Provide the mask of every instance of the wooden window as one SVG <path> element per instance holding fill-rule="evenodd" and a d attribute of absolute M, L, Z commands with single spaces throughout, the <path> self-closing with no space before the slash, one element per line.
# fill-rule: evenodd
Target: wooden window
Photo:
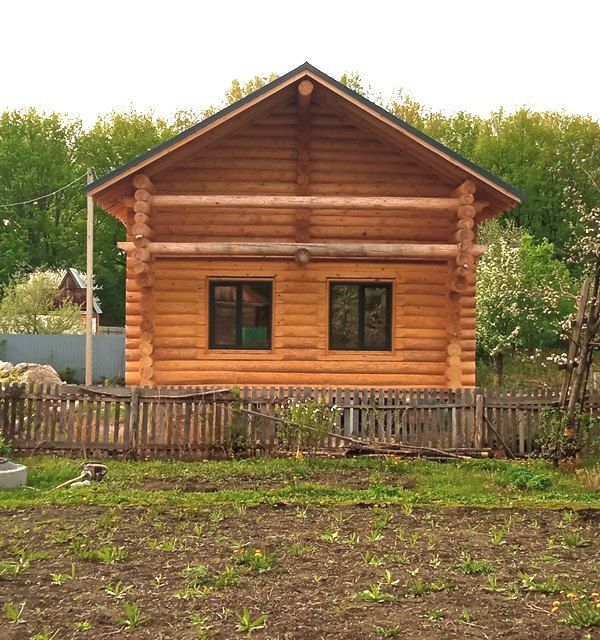
<path fill-rule="evenodd" d="M 260 349 L 271 349 L 272 283 L 264 281 L 211 281 L 209 287 L 209 349 L 241 349 L 245 350 Z"/>
<path fill-rule="evenodd" d="M 376 351 L 391 350 L 391 321 L 392 287 L 390 283 L 331 282 L 329 290 L 330 297 L 329 306 L 329 348 L 333 350 L 353 350 Z"/>

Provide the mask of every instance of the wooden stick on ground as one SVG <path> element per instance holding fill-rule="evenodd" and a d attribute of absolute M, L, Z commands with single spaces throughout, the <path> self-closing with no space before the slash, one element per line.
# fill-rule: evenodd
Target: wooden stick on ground
<path fill-rule="evenodd" d="M 401 452 L 410 453 L 432 454 L 449 458 L 458 459 L 463 459 L 466 457 L 450 452 L 430 447 L 424 447 L 413 445 L 405 445 L 401 443 L 395 444 L 386 444 L 379 447 L 369 442 L 353 438 L 332 432 L 327 432 L 327 436 L 341 440 L 361 449 L 368 450 L 372 453 L 374 452 L 383 453 L 389 452 L 390 455 Z M 270 415 L 247 409 L 240 408 L 240 412 L 268 419 L 273 421 L 297 427 L 302 426 L 279 417 Z M 303 426 L 303 427 L 313 431 L 317 429 L 311 427 Z"/>
<path fill-rule="evenodd" d="M 510 459 L 516 459 L 516 457 L 512 451 L 504 441 L 500 435 L 486 415 L 484 415 L 484 418 L 489 427 L 498 439 Z"/>

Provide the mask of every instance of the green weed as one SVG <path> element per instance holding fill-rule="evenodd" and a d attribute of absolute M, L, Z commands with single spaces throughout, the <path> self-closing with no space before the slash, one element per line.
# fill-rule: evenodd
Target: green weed
<path fill-rule="evenodd" d="M 253 619 L 247 607 L 244 607 L 241 613 L 238 614 L 238 621 L 235 629 L 239 632 L 245 632 L 250 634 L 254 631 L 264 628 L 266 625 L 267 619 L 267 615 L 261 615 Z"/>
<path fill-rule="evenodd" d="M 117 622 L 122 625 L 123 625 L 126 631 L 133 631 L 150 621 L 147 616 L 142 615 L 141 610 L 138 603 L 125 602 L 123 606 L 123 615 L 117 617 Z"/>

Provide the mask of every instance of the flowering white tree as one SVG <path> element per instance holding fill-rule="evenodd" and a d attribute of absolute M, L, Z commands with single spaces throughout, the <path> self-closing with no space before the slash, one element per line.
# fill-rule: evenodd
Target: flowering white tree
<path fill-rule="evenodd" d="M 480 258 L 477 269 L 477 330 L 478 348 L 486 354 L 494 358 L 499 379 L 501 379 L 505 355 L 516 351 L 556 345 L 560 335 L 560 323 L 574 308 L 574 285 L 566 266 L 556 259 L 553 245 L 546 241 L 536 245 L 529 234 L 513 226 L 502 227 L 497 221 L 489 221 L 480 232 L 480 240 L 489 245 L 489 250 Z"/>

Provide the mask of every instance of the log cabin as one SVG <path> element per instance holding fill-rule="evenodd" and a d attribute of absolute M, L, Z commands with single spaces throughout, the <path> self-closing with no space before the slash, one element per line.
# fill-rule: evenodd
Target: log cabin
<path fill-rule="evenodd" d="M 343 386 L 456 388 L 475 385 L 475 264 L 484 248 L 476 243 L 477 224 L 517 206 L 524 194 L 306 63 L 87 186 L 95 202 L 126 225 L 126 241 L 119 245 L 126 253 L 126 384 L 133 385 Z"/>

